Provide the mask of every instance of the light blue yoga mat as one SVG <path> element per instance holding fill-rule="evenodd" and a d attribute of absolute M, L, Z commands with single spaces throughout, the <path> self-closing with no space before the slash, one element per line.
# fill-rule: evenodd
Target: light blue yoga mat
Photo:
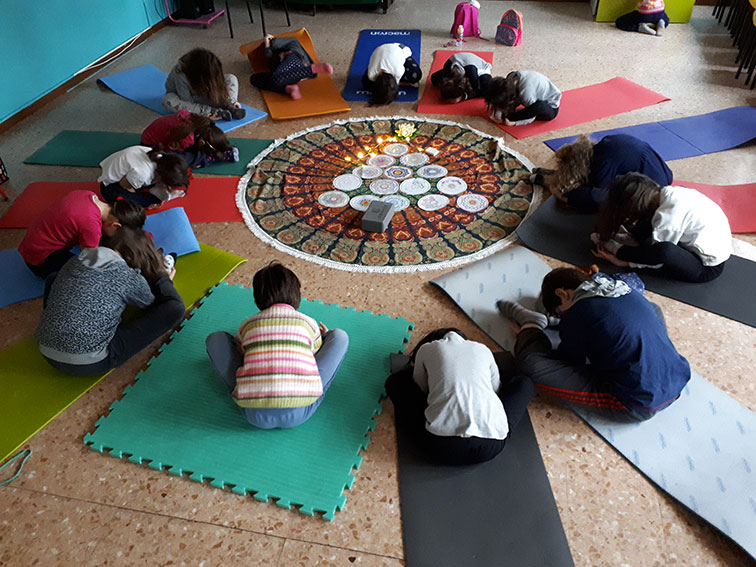
<path fill-rule="evenodd" d="M 744 144 L 756 138 L 756 106 L 739 106 L 705 114 L 600 131 L 587 134 L 598 142 L 607 135 L 622 134 L 631 135 L 648 143 L 666 161 L 702 155 L 731 149 Z M 544 141 L 555 152 L 559 147 L 574 142 L 577 136 L 569 136 Z"/>
<path fill-rule="evenodd" d="M 0 307 L 39 297 L 43 294 L 45 280 L 36 276 L 30 271 L 17 249 L 0 250 L 0 296 Z"/>
<path fill-rule="evenodd" d="M 144 227 L 145 231 L 152 233 L 154 242 L 158 248 L 162 248 L 165 254 L 175 253 L 179 256 L 193 252 L 200 252 L 200 247 L 183 207 L 177 207 L 147 216 Z"/>
<path fill-rule="evenodd" d="M 715 527 L 756 558 L 756 419 L 756 415 L 694 372 L 692 378 L 677 401 L 646 422 L 634 424 L 619 424 L 586 413 L 579 416 L 656 485 Z M 512 247 L 488 258 L 431 281 L 445 292 L 484 331 L 503 348 L 511 348 L 514 338 L 507 320 L 498 315 L 495 305 L 497 299 L 516 300 L 530 307 L 540 290 L 541 279 L 551 269 L 533 253 L 523 247 Z"/>
<path fill-rule="evenodd" d="M 165 82 L 167 78 L 167 74 L 153 65 L 146 65 L 97 79 L 97 83 L 103 85 L 123 97 L 163 115 L 171 113 L 162 107 L 162 99 L 165 93 Z M 241 105 L 246 111 L 245 119 L 226 121 L 219 120 L 215 123 L 222 131 L 227 132 L 265 117 L 267 113 L 243 104 Z"/>
<path fill-rule="evenodd" d="M 413 58 L 420 64 L 421 40 L 421 30 L 383 30 L 367 29 L 360 32 L 358 42 L 349 72 L 346 84 L 342 92 L 343 98 L 348 101 L 371 101 L 371 93 L 363 87 L 362 78 L 367 69 L 370 58 L 375 48 L 384 43 L 401 43 L 411 48 Z M 400 102 L 412 102 L 418 99 L 418 86 L 401 85 L 399 89 L 399 93 L 395 101 Z"/>

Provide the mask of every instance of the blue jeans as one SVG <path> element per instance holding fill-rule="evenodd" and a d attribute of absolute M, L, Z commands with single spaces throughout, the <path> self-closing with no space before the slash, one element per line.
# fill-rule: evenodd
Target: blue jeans
<path fill-rule="evenodd" d="M 328 389 L 346 354 L 349 342 L 347 333 L 340 329 L 332 329 L 324 334 L 322 346 L 314 355 L 322 381 L 323 393 L 315 402 L 307 406 L 292 408 L 242 408 L 248 422 L 262 429 L 291 428 L 302 424 L 311 417 L 322 402 Z M 243 363 L 243 355 L 238 341 L 229 333 L 220 331 L 210 334 L 206 340 L 206 349 L 211 361 L 230 392 L 236 388 L 236 371 Z"/>

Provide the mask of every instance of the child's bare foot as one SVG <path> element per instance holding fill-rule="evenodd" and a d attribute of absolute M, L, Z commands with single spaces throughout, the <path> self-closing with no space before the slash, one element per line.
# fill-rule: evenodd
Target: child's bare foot
<path fill-rule="evenodd" d="M 284 88 L 286 92 L 293 100 L 297 100 L 301 99 L 301 95 L 300 90 L 298 85 L 294 84 L 295 85 L 289 85 Z"/>
<path fill-rule="evenodd" d="M 317 74 L 324 73 L 329 75 L 333 74 L 333 68 L 330 64 L 326 63 L 316 63 L 311 65 L 312 73 Z"/>

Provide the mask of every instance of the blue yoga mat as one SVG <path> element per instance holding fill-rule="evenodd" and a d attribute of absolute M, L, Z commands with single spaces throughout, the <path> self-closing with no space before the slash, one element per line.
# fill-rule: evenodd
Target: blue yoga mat
<path fill-rule="evenodd" d="M 348 75 L 346 84 L 342 92 L 343 98 L 348 101 L 367 101 L 371 100 L 370 92 L 364 89 L 362 82 L 362 77 L 367 69 L 370 58 L 375 48 L 384 43 L 401 43 L 411 48 L 413 58 L 420 64 L 421 40 L 421 30 L 380 30 L 368 29 L 361 31 L 356 49 Z M 412 102 L 418 99 L 418 86 L 401 86 L 396 101 L 401 102 Z"/>
<path fill-rule="evenodd" d="M 756 106 L 740 106 L 700 115 L 594 132 L 589 134 L 594 140 L 599 141 L 608 135 L 621 134 L 631 135 L 648 143 L 666 161 L 691 157 L 732 149 L 756 138 Z M 569 136 L 544 141 L 552 150 L 556 150 L 562 146 L 574 142 L 578 136 Z"/>
<path fill-rule="evenodd" d="M 656 485 L 726 535 L 756 559 L 756 453 L 756 415 L 694 372 L 692 378 L 676 402 L 649 420 L 641 423 L 620 424 L 585 413 L 579 416 Z M 445 292 L 479 327 L 504 348 L 511 348 L 514 338 L 508 322 L 496 312 L 495 302 L 499 299 L 516 300 L 530 307 L 539 291 L 543 275 L 551 269 L 533 253 L 523 247 L 512 247 L 488 258 L 430 281 Z"/>
<path fill-rule="evenodd" d="M 0 273 L 2 273 L 2 283 L 0 287 L 0 307 L 43 296 L 44 287 L 44 279 L 36 277 L 29 269 L 16 249 L 0 250 Z"/>
<path fill-rule="evenodd" d="M 106 87 L 123 97 L 163 115 L 170 113 L 162 107 L 162 99 L 165 93 L 165 82 L 168 75 L 153 65 L 146 65 L 97 79 L 97 83 Z M 242 106 L 246 111 L 246 117 L 240 120 L 218 121 L 215 123 L 222 131 L 227 132 L 265 117 L 267 113 L 242 104 Z"/>
<path fill-rule="evenodd" d="M 147 216 L 144 227 L 145 231 L 152 233 L 156 246 L 163 249 L 166 254 L 175 253 L 179 256 L 190 253 L 200 251 L 200 247 L 183 207 L 178 207 Z"/>

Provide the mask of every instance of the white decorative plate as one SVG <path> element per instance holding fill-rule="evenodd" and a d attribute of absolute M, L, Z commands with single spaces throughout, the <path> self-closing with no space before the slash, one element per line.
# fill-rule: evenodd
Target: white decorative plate
<path fill-rule="evenodd" d="M 425 178 L 440 178 L 446 176 L 448 172 L 446 168 L 436 165 L 427 165 L 420 168 L 417 172 L 418 175 Z"/>
<path fill-rule="evenodd" d="M 401 143 L 392 143 L 382 148 L 383 153 L 393 157 L 398 157 L 402 156 L 408 152 L 410 147 L 405 144 Z"/>
<path fill-rule="evenodd" d="M 349 203 L 351 207 L 359 211 L 366 211 L 371 201 L 379 199 L 379 197 L 375 195 L 358 195 L 350 199 Z"/>
<path fill-rule="evenodd" d="M 461 178 L 454 176 L 449 176 L 441 179 L 437 182 L 437 188 L 439 192 L 448 195 L 457 195 L 464 192 L 467 188 L 467 183 Z"/>
<path fill-rule="evenodd" d="M 406 194 L 413 195 L 417 195 L 425 193 L 431 189 L 431 184 L 427 180 L 420 178 L 411 178 L 402 182 L 399 188 L 400 191 Z"/>
<path fill-rule="evenodd" d="M 465 194 L 457 197 L 456 202 L 456 207 L 468 212 L 473 213 L 485 210 L 489 205 L 489 201 L 484 196 L 476 194 Z"/>
<path fill-rule="evenodd" d="M 421 166 L 425 164 L 429 161 L 429 157 L 424 153 L 419 152 L 415 153 L 409 153 L 401 157 L 400 161 L 403 165 L 411 167 L 416 167 Z"/>
<path fill-rule="evenodd" d="M 318 202 L 323 206 L 331 208 L 336 208 L 346 206 L 349 202 L 349 196 L 344 192 L 336 190 L 333 190 L 322 193 L 318 198 Z"/>
<path fill-rule="evenodd" d="M 403 180 L 408 178 L 412 176 L 412 170 L 406 167 L 400 166 L 392 166 L 383 170 L 383 175 L 387 178 L 397 180 Z"/>
<path fill-rule="evenodd" d="M 367 162 L 369 165 L 378 167 L 383 168 L 388 167 L 392 165 L 396 162 L 395 158 L 388 155 L 383 154 L 379 154 L 368 159 Z"/>
<path fill-rule="evenodd" d="M 378 195 L 388 195 L 396 193 L 399 191 L 400 186 L 399 182 L 391 179 L 376 179 L 369 184 L 369 187 L 372 192 Z"/>
<path fill-rule="evenodd" d="M 381 198 L 382 201 L 391 203 L 394 207 L 394 211 L 397 212 L 406 209 L 410 204 L 410 200 L 404 196 L 398 195 L 389 195 Z"/>
<path fill-rule="evenodd" d="M 367 165 L 356 168 L 352 173 L 364 179 L 374 179 L 380 177 L 384 171 L 379 167 L 371 165 Z"/>
<path fill-rule="evenodd" d="M 420 198 L 417 202 L 417 206 L 423 210 L 428 211 L 435 211 L 447 206 L 450 200 L 446 195 L 432 194 Z"/>
<path fill-rule="evenodd" d="M 334 178 L 333 185 L 336 189 L 344 191 L 352 191 L 362 186 L 362 179 L 356 175 L 352 174 L 344 174 Z"/>

